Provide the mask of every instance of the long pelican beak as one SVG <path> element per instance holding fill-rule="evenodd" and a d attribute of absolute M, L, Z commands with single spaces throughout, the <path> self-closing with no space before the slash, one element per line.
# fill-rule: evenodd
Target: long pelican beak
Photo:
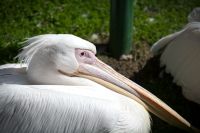
<path fill-rule="evenodd" d="M 200 131 L 191 126 L 191 124 L 166 104 L 154 95 L 139 85 L 130 80 L 117 72 L 109 66 L 98 59 L 96 57 L 96 60 L 94 64 L 80 64 L 79 69 L 77 76 L 83 77 L 94 81 L 116 92 L 131 98 L 144 106 L 147 110 L 151 112 L 166 122 L 170 124 L 191 132 L 196 132 Z"/>

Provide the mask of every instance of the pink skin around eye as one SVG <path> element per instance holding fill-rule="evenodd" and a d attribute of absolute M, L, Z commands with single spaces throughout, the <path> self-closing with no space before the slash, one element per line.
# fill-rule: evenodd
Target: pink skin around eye
<path fill-rule="evenodd" d="M 79 63 L 94 64 L 96 60 L 96 56 L 95 55 L 92 51 L 84 49 L 75 49 L 75 54 L 76 58 Z"/>

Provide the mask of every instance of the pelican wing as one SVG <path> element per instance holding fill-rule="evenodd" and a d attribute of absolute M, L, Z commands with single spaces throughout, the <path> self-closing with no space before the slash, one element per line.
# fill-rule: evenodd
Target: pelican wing
<path fill-rule="evenodd" d="M 157 55 L 163 52 L 166 46 L 178 36 L 182 31 L 178 32 L 177 32 L 173 34 L 168 35 L 162 38 L 158 41 L 151 47 L 151 52 L 154 54 L 152 55 Z"/>
<path fill-rule="evenodd" d="M 4 64 L 6 65 L 1 65 L 0 68 L 0 84 L 28 84 L 27 78 L 26 75 L 26 67 L 28 67 L 24 64 Z"/>
<path fill-rule="evenodd" d="M 0 86 L 0 132 L 13 133 L 33 133 L 38 132 L 45 133 L 49 132 L 62 133 L 73 133 L 75 132 L 80 133 L 84 132 L 88 133 L 111 132 L 128 132 L 138 130 L 136 127 L 141 126 L 145 126 L 142 130 L 136 132 L 148 132 L 150 128 L 149 120 L 146 120 L 147 123 L 144 123 L 143 118 L 148 118 L 148 114 L 146 111 L 146 116 L 140 116 L 140 112 L 144 110 L 142 106 L 135 109 L 134 101 L 130 100 L 130 104 L 133 104 L 130 112 L 127 108 L 129 107 L 123 100 L 124 97 L 116 93 L 111 92 L 110 90 L 87 87 L 79 86 L 43 85 L 25 85 L 5 84 Z M 132 122 L 135 118 L 137 122 Z M 130 114 L 131 111 L 135 114 Z"/>
<path fill-rule="evenodd" d="M 186 25 L 186 27 L 182 30 L 174 34 L 170 35 L 160 40 L 153 45 L 152 49 L 151 49 L 154 54 L 160 53 L 162 51 L 160 60 L 162 66 L 166 66 L 166 72 L 170 73 L 173 77 L 175 82 L 179 85 L 182 86 L 183 90 L 182 91 L 184 96 L 190 100 L 191 100 L 200 104 L 200 73 L 200 43 L 200 23 L 198 22 L 193 22 Z M 170 41 L 170 36 L 171 36 L 171 40 Z"/>
<path fill-rule="evenodd" d="M 166 36 L 162 38 L 155 43 L 153 45 L 151 48 L 151 52 L 155 55 L 161 54 L 165 49 L 167 46 L 171 44 L 171 42 L 176 41 L 176 38 L 180 36 L 186 32 L 196 29 L 200 28 L 199 27 L 199 23 L 197 22 L 192 22 L 185 26 L 186 27 L 182 30 Z"/>

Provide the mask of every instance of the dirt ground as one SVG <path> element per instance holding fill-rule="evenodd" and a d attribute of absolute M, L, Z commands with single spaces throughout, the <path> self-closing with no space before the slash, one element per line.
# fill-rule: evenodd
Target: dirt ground
<path fill-rule="evenodd" d="M 101 51 L 105 51 L 105 48 L 102 49 L 101 47 L 97 46 L 97 51 L 101 52 L 98 56 L 101 60 L 108 64 L 120 73 L 124 75 L 145 88 L 154 94 L 165 102 L 178 112 L 180 114 L 184 117 L 193 125 L 199 128 L 200 128 L 200 106 L 197 104 L 189 101 L 184 98 L 181 93 L 181 87 L 180 87 L 173 83 L 173 79 L 171 75 L 167 74 L 164 72 L 164 68 L 160 68 L 159 63 L 159 57 L 156 57 L 152 58 L 150 51 L 149 45 L 144 43 L 143 45 L 138 48 L 136 47 L 134 52 L 132 52 L 133 58 L 134 59 L 126 61 L 124 60 L 118 60 L 111 57 L 106 56 L 106 53 L 102 53 Z M 183 133 L 184 131 L 169 125 L 151 114 L 152 120 L 152 132 L 155 133 Z"/>

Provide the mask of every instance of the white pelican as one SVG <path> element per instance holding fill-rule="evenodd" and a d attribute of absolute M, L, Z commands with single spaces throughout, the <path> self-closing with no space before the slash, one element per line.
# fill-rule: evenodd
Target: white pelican
<path fill-rule="evenodd" d="M 17 56 L 23 64 L 9 64 L 1 66 L 0 71 L 0 132 L 13 133 L 33 133 L 37 132 L 46 133 L 52 132 L 59 133 L 80 133 L 78 132 L 93 133 L 105 132 L 114 133 L 145 133 L 150 132 L 150 117 L 147 111 L 148 110 L 167 122 L 189 131 L 193 130 L 192 125 L 179 115 L 173 110 L 145 89 L 124 77 L 102 62 L 95 56 L 96 50 L 95 46 L 89 42 L 73 35 L 63 34 L 49 34 L 45 35 L 41 35 L 31 38 L 26 41 L 27 46 L 24 47 L 22 52 Z"/>
<path fill-rule="evenodd" d="M 180 31 L 162 38 L 158 41 L 152 46 L 151 50 L 154 55 L 158 55 L 161 54 L 160 60 L 161 64 L 161 66 L 166 66 L 166 72 L 170 73 L 173 77 L 175 82 L 182 87 L 182 92 L 185 97 L 190 100 L 199 104 L 200 104 L 200 8 L 196 8 L 189 14 L 188 19 L 189 23 Z"/>

